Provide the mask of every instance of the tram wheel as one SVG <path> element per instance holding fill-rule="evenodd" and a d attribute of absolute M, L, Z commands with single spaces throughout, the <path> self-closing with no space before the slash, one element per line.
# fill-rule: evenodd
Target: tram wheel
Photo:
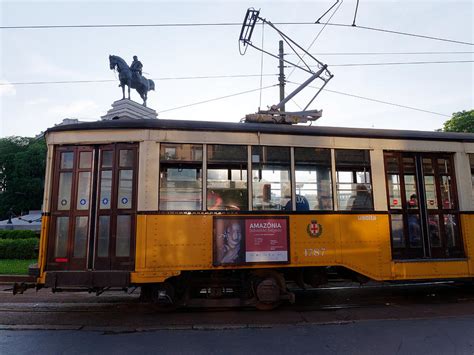
<path fill-rule="evenodd" d="M 150 295 L 151 301 L 155 310 L 162 312 L 170 311 L 174 310 L 178 307 L 176 298 L 175 294 L 175 290 L 172 284 L 168 282 L 164 282 L 162 283 L 155 284 L 150 287 Z"/>
<path fill-rule="evenodd" d="M 280 274 L 272 270 L 258 270 L 253 273 L 253 287 L 255 296 L 257 301 L 256 302 L 255 307 L 259 310 L 265 311 L 277 308 L 281 303 L 281 292 L 286 289 L 285 280 Z"/>

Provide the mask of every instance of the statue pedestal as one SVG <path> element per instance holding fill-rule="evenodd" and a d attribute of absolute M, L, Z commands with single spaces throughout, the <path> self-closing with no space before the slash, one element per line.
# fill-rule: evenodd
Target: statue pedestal
<path fill-rule="evenodd" d="M 128 99 L 123 99 L 116 101 L 112 104 L 112 108 L 103 116 L 101 116 L 101 120 L 126 119 L 157 119 L 157 112 L 154 110 Z"/>

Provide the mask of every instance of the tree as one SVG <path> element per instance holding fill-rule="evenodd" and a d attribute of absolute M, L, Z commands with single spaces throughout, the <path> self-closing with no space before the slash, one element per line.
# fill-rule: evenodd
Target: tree
<path fill-rule="evenodd" d="M 38 139 L 23 137 L 8 137 L 0 139 L 0 219 L 7 219 L 7 213 L 11 207 L 14 213 L 18 214 L 34 209 L 40 209 L 42 204 L 44 181 L 47 148 L 44 139 Z"/>
<path fill-rule="evenodd" d="M 451 119 L 450 119 L 445 122 L 442 130 L 446 132 L 469 132 L 474 133 L 474 110 L 467 111 L 463 111 L 454 113 Z"/>

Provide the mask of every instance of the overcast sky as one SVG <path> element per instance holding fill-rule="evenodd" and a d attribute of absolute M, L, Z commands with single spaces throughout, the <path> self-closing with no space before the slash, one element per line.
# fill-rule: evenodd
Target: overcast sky
<path fill-rule="evenodd" d="M 274 23 L 283 22 L 311 23 L 317 20 L 335 1 L 145 1 L 51 1 L 1 1 L 0 106 L 0 136 L 33 136 L 66 118 L 93 121 L 99 119 L 122 94 L 115 73 L 109 69 L 108 56 L 114 54 L 123 57 L 130 65 L 133 55 L 137 55 L 144 65 L 144 74 L 155 81 L 156 91 L 150 93 L 148 105 L 159 113 L 159 119 L 183 119 L 237 122 L 245 115 L 279 102 L 278 87 L 257 90 L 277 83 L 278 63 L 272 58 L 261 53 L 250 47 L 244 57 L 239 54 L 238 37 L 247 7 L 261 8 L 261 16 Z M 328 66 L 334 77 L 310 107 L 323 110 L 323 116 L 315 125 L 430 130 L 440 128 L 453 112 L 474 109 L 474 0 L 462 1 L 360 0 L 356 21 L 356 25 L 466 42 L 462 44 L 350 27 L 303 24 L 277 26 L 305 49 L 314 41 L 309 51 Z M 194 26 L 91 28 L 9 29 L 6 26 L 135 24 L 209 24 L 236 23 L 228 26 Z M 326 22 L 332 14 L 331 23 L 352 25 L 357 0 L 343 0 L 320 22 Z M 267 26 L 257 25 L 251 41 L 276 55 L 278 49 L 278 34 Z M 315 92 L 315 88 L 307 88 L 287 106 L 287 111 L 297 111 Z M 286 68 L 287 79 L 293 83 L 304 82 L 310 76 L 302 71 Z M 429 62 L 457 61 L 457 63 L 344 66 L 352 64 Z M 432 113 L 376 102 L 380 101 L 428 111 Z M 256 91 L 219 100 L 215 99 L 252 90 Z M 286 46 L 287 60 L 297 61 Z M 295 84 L 287 84 L 286 92 L 293 91 Z M 132 91 L 132 100 L 140 101 L 138 94 Z M 98 81 L 104 82 L 74 83 L 74 81 Z M 59 80 L 72 83 L 53 84 Z"/>

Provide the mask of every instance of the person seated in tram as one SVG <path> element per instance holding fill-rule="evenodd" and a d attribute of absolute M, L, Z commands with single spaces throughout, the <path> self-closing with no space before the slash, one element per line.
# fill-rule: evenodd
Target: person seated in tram
<path fill-rule="evenodd" d="M 223 202 L 223 200 L 219 193 L 215 192 L 217 191 L 211 190 L 209 189 L 207 192 L 207 209 L 210 210 L 220 210 L 224 209 Z"/>
<path fill-rule="evenodd" d="M 296 211 L 308 211 L 310 210 L 310 206 L 308 201 L 306 197 L 301 195 L 296 194 Z M 292 211 L 292 201 L 290 198 L 286 204 L 283 209 L 286 211 Z"/>
<path fill-rule="evenodd" d="M 365 184 L 358 184 L 356 187 L 356 196 L 351 198 L 353 200 L 348 202 L 348 207 L 349 205 L 351 210 L 366 210 L 371 209 L 373 208 L 371 194 Z"/>
<path fill-rule="evenodd" d="M 418 214 L 408 214 L 408 231 L 409 237 L 410 247 L 421 247 L 421 230 L 419 216 Z M 409 201 L 407 203 L 409 209 L 418 208 L 418 202 L 416 194 L 412 194 Z"/>

